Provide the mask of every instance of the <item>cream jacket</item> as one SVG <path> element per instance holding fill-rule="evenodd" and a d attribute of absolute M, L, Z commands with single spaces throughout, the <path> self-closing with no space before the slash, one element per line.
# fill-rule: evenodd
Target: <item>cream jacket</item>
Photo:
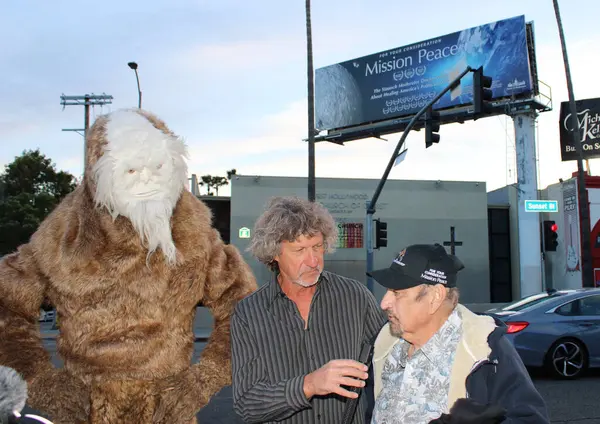
<path fill-rule="evenodd" d="M 451 373 L 451 379 L 448 400 L 448 410 L 454 404 L 457 399 L 468 397 L 466 390 L 466 378 L 477 364 L 488 359 L 491 351 L 487 341 L 490 334 L 496 327 L 493 317 L 476 315 L 465 307 L 459 304 L 457 308 L 462 318 L 462 336 L 458 345 Z M 381 376 L 385 362 L 393 347 L 400 339 L 390 334 L 388 322 L 380 332 L 374 344 L 373 362 L 374 376 L 374 394 L 376 400 L 382 388 Z"/>

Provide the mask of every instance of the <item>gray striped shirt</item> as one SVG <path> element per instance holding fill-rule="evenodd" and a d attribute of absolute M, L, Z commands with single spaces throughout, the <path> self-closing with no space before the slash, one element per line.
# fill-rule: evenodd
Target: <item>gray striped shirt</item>
<path fill-rule="evenodd" d="M 284 294 L 275 278 L 238 304 L 231 322 L 232 366 L 234 409 L 248 423 L 268 423 L 277 422 L 305 424 L 318 423 L 341 424 L 347 399 L 337 395 L 317 396 L 308 401 L 303 392 L 304 377 L 334 359 L 358 359 L 363 341 L 372 342 L 387 319 L 374 297 L 362 283 L 325 271 L 321 275 L 311 306 L 306 331 L 300 314 L 294 303 Z M 366 403 L 364 393 L 355 414 L 354 424 L 364 424 Z"/>

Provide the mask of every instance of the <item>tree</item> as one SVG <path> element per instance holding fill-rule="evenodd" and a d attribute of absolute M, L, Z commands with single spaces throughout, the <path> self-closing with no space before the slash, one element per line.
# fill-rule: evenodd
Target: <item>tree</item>
<path fill-rule="evenodd" d="M 595 285 L 593 260 L 591 246 L 591 228 L 588 192 L 586 188 L 586 180 L 583 165 L 583 147 L 581 141 L 574 93 L 566 44 L 558 0 L 553 0 L 554 9 L 561 43 L 563 60 L 565 72 L 569 102 L 569 108 L 571 115 L 571 134 L 573 143 L 576 149 L 577 157 L 577 183 L 579 198 L 579 214 L 582 231 L 581 232 L 582 260 L 582 283 L 583 287 L 594 287 Z"/>
<path fill-rule="evenodd" d="M 220 176 L 215 176 L 211 178 L 211 185 L 215 190 L 217 197 L 218 193 L 219 187 L 224 186 L 229 184 L 228 179 L 224 177 Z"/>
<path fill-rule="evenodd" d="M 228 185 L 230 180 L 232 179 L 234 175 L 237 175 L 237 169 L 231 169 L 226 171 L 227 177 L 217 176 L 213 176 L 209 174 L 203 175 L 198 183 L 198 185 L 202 187 L 206 187 L 206 195 L 211 196 L 218 195 L 219 188 L 223 186 Z M 214 192 L 210 190 L 214 188 Z"/>
<path fill-rule="evenodd" d="M 0 233 L 2 237 L 0 241 L 0 255 L 15 251 L 18 246 L 28 241 L 39 225 L 65 196 L 76 188 L 77 182 L 74 176 L 64 171 L 57 171 L 52 161 L 37 150 L 24 152 L 11 163 L 6 166 L 4 171 L 0 176 Z"/>
<path fill-rule="evenodd" d="M 199 182 L 200 187 L 201 186 L 206 186 L 207 190 L 207 195 L 214 195 L 211 191 L 212 184 L 213 178 L 211 175 L 207 174 L 208 175 L 203 175 L 201 178 L 201 182 Z"/>

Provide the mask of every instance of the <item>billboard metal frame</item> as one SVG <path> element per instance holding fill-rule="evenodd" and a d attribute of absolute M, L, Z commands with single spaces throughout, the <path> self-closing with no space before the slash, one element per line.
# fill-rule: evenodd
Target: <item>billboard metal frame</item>
<path fill-rule="evenodd" d="M 346 142 L 356 140 L 373 137 L 378 138 L 388 134 L 403 132 L 414 115 L 411 115 L 391 120 L 349 128 L 344 130 L 335 131 L 331 131 L 326 134 L 315 136 L 315 142 L 329 142 L 342 145 Z M 551 92 L 534 97 L 521 99 L 505 99 L 501 101 L 489 102 L 491 108 L 489 113 L 485 116 L 491 116 L 514 113 L 527 110 L 533 110 L 544 112 L 552 110 L 552 101 Z M 473 104 L 445 110 L 439 110 L 441 124 L 459 123 L 463 123 L 474 119 L 473 110 Z M 419 122 L 412 129 L 419 131 L 425 123 Z M 549 89 L 551 88 L 541 81 L 538 82 Z"/>
<path fill-rule="evenodd" d="M 529 110 L 544 112 L 552 110 L 552 99 L 550 87 L 538 80 L 537 63 L 535 55 L 535 49 L 533 27 L 533 22 L 526 22 L 526 33 L 529 62 L 529 69 L 532 82 L 532 93 L 496 99 L 488 103 L 491 108 L 487 116 L 501 115 L 505 114 L 509 115 L 518 112 Z M 414 116 L 414 114 L 392 119 L 368 123 L 335 130 L 327 130 L 315 137 L 315 142 L 329 142 L 341 145 L 347 142 L 367 138 L 381 138 L 386 135 L 405 131 Z M 440 116 L 440 124 L 461 123 L 475 119 L 472 103 L 445 109 L 438 109 Z M 424 122 L 417 122 L 411 129 L 419 131 L 423 126 Z M 541 84 L 544 88 L 544 93 L 541 92 Z"/>

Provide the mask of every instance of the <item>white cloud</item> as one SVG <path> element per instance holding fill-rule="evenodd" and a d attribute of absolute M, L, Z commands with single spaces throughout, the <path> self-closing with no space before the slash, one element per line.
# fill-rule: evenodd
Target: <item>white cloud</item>
<path fill-rule="evenodd" d="M 390 179 L 431 179 L 490 181 L 495 188 L 513 182 L 506 179 L 506 150 L 505 119 L 495 117 L 462 125 L 458 124 L 447 125 L 442 128 L 440 143 L 425 150 L 423 131 L 411 133 L 406 142 L 409 151 L 407 159 L 399 166 L 392 169 Z M 226 169 L 236 168 L 240 174 L 253 175 L 306 176 L 308 172 L 308 145 L 301 139 L 305 138 L 307 116 L 306 101 L 296 101 L 279 113 L 267 116 L 256 125 L 263 130 L 255 136 L 238 140 L 212 140 L 212 144 L 219 147 L 219 153 L 210 153 L 198 147 L 191 147 L 190 173 L 224 175 Z M 373 138 L 349 142 L 344 146 L 324 142 L 316 144 L 316 177 L 357 178 L 381 178 L 401 134 L 391 134 L 384 137 L 387 141 Z M 512 138 L 512 127 L 508 119 L 509 133 Z M 228 188 L 221 191 L 224 195 Z"/>
<path fill-rule="evenodd" d="M 201 9 L 176 7 L 178 11 L 187 10 L 185 19 L 171 21 L 179 29 L 160 37 L 165 39 L 155 49 L 150 35 L 157 32 L 154 22 L 141 15 L 139 31 L 132 31 L 129 39 L 115 50 L 116 41 L 107 35 L 105 54 L 90 56 L 104 58 L 102 67 L 88 58 L 76 65 L 65 68 L 31 66 L 25 59 L 15 65 L 33 74 L 26 81 L 42 81 L 45 92 L 30 84 L 29 92 L 7 97 L 0 110 L 0 163 L 11 160 L 24 149 L 39 147 L 61 167 L 77 175 L 81 170 L 82 149 L 78 134 L 61 133 L 60 129 L 82 125 L 82 107 L 67 108 L 68 112 L 61 112 L 57 97 L 64 89 L 74 94 L 99 87 L 115 96 L 115 108 L 137 101 L 133 76 L 124 64 L 131 57 L 140 63 L 144 105 L 164 119 L 188 140 L 190 147 L 190 173 L 224 175 L 227 169 L 236 168 L 242 174 L 301 176 L 307 175 L 306 115 L 306 44 L 304 26 L 303 4 L 289 5 L 273 4 L 248 5 L 226 0 L 226 4 L 194 0 Z M 442 18 L 457 5 L 435 4 L 439 17 L 430 17 L 431 25 L 424 26 L 409 20 L 397 27 L 398 19 L 404 11 L 401 6 L 377 0 L 373 3 L 332 1 L 313 4 L 313 43 L 315 68 L 350 59 L 496 19 L 497 12 L 483 6 L 450 20 Z M 425 150 L 422 131 L 408 137 L 408 158 L 391 172 L 390 178 L 486 180 L 491 189 L 514 181 L 514 132 L 510 118 L 500 117 L 442 127 L 440 144 Z M 574 162 L 561 163 L 558 136 L 558 116 L 560 102 L 567 99 L 561 50 L 555 26 L 551 5 L 545 8 L 516 1 L 502 6 L 506 16 L 524 13 L 536 22 L 537 58 L 540 79 L 552 87 L 554 110 L 540 116 L 538 122 L 540 186 L 544 186 L 570 174 L 575 168 Z M 385 135 L 389 141 L 370 139 L 352 141 L 343 146 L 320 142 L 316 147 L 317 177 L 380 177 L 401 134 Z M 579 24 L 588 29 L 583 35 L 569 25 L 569 8 L 563 12 L 576 98 L 600 97 L 600 85 L 596 84 L 600 58 L 594 54 L 600 38 L 589 24 Z M 53 39 L 52 47 L 73 55 L 68 45 Z M 210 42 L 214 33 L 236 41 Z M 148 4 L 148 14 L 165 13 L 162 8 Z M 26 48 L 22 58 L 38 57 Z M 175 12 L 163 19 L 166 25 L 176 16 Z M 188 34 L 198 28 L 195 39 Z M 263 25 L 270 20 L 275 28 Z M 10 74 L 13 82 L 20 75 Z M 31 34 L 43 37 L 32 29 Z"/>
<path fill-rule="evenodd" d="M 174 53 L 171 59 L 167 61 L 173 67 L 177 69 L 183 69 L 190 74 L 210 74 L 220 77 L 234 75 L 240 77 L 243 84 L 244 80 L 244 72 L 257 71 L 266 75 L 282 68 L 288 67 L 292 64 L 300 65 L 305 74 L 306 58 L 306 35 L 304 31 L 296 31 L 284 35 L 280 34 L 266 38 L 249 38 L 213 43 L 203 43 L 187 46 Z M 329 65 L 341 61 L 347 60 L 358 50 L 367 51 L 371 43 L 369 37 L 357 38 L 357 33 L 361 31 L 361 27 L 345 27 L 329 28 L 313 28 L 313 59 L 315 68 Z M 241 82 L 236 78 L 236 84 Z"/>
<path fill-rule="evenodd" d="M 180 67 L 192 72 L 223 74 L 232 74 L 241 75 L 244 71 L 262 69 L 285 62 L 297 56 L 298 49 L 302 48 L 302 37 L 284 37 L 280 38 L 237 40 L 238 41 L 195 45 L 185 48 L 181 52 L 176 52 L 173 61 L 176 67 Z"/>
<path fill-rule="evenodd" d="M 267 115 L 253 125 L 253 128 L 248 129 L 247 136 L 242 135 L 234 138 L 228 136 L 223 138 L 215 138 L 201 142 L 190 143 L 190 169 L 209 166 L 214 169 L 218 164 L 225 161 L 230 164 L 228 169 L 235 167 L 235 163 L 243 162 L 250 157 L 262 156 L 266 160 L 274 153 L 296 152 L 302 150 L 306 144 L 302 140 L 307 135 L 306 101 L 298 101 L 290 104 L 283 110 L 274 114 Z"/>
<path fill-rule="evenodd" d="M 425 150 L 423 132 L 413 132 L 407 139 L 408 156 L 401 165 L 392 169 L 389 178 L 408 179 L 436 179 L 486 181 L 489 190 L 516 182 L 514 130 L 511 117 L 498 116 L 460 124 L 444 125 L 441 130 L 441 143 Z M 226 155 L 229 168 L 235 167 L 243 174 L 294 176 L 307 176 L 307 145 L 302 140 L 306 135 L 306 100 L 291 103 L 279 113 L 266 116 L 257 123 L 253 133 L 248 138 L 215 140 L 215 144 Z M 558 115 L 561 101 L 568 100 L 560 45 L 538 44 L 537 59 L 540 79 L 551 86 L 554 110 L 540 114 L 537 127 L 539 187 L 544 187 L 555 182 L 561 177 L 569 177 L 575 169 L 575 162 L 561 162 L 558 129 Z M 343 146 L 320 142 L 316 147 L 316 177 L 377 178 L 381 177 L 401 134 L 383 136 L 389 141 L 370 139 L 352 141 Z M 600 58 L 590 55 L 596 40 L 584 40 L 568 46 L 575 92 L 586 93 L 587 98 L 600 95 L 600 91 L 594 83 L 596 71 L 600 65 Z M 221 159 L 208 157 L 200 163 L 208 164 L 212 162 L 223 164 Z"/>
<path fill-rule="evenodd" d="M 33 133 L 39 129 L 39 125 L 38 123 L 27 118 L 26 116 L 12 115 L 7 116 L 3 115 L 0 119 L 0 138 L 6 140 L 14 136 L 23 136 L 29 133 Z"/>

